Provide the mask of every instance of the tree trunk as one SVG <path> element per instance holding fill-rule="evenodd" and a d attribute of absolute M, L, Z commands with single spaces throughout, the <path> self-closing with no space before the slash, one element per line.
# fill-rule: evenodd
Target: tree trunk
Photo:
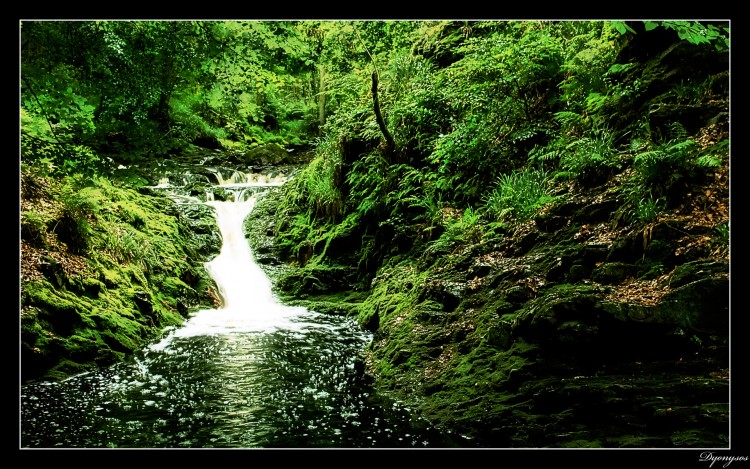
<path fill-rule="evenodd" d="M 318 134 L 322 136 L 323 128 L 325 121 L 325 103 L 326 99 L 325 94 L 325 70 L 321 64 L 319 67 L 319 78 L 318 101 Z"/>
<path fill-rule="evenodd" d="M 380 110 L 378 98 L 378 77 L 377 72 L 372 72 L 372 85 L 373 105 L 376 118 L 379 127 L 385 139 L 386 145 L 386 158 L 390 161 L 395 148 L 395 144 L 393 139 L 386 126 Z"/>

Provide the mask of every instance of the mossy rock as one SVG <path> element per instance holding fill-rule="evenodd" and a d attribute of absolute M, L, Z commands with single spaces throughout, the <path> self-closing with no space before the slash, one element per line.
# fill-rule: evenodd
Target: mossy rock
<path fill-rule="evenodd" d="M 664 296 L 659 304 L 660 316 L 674 318 L 679 324 L 700 330 L 707 330 L 725 333 L 729 331 L 729 306 L 730 290 L 728 273 L 715 277 L 703 278 L 672 290 Z"/>
<path fill-rule="evenodd" d="M 636 269 L 634 265 L 620 262 L 607 262 L 592 270 L 591 276 L 592 280 L 602 284 L 609 285 L 619 284 L 627 278 L 632 276 L 636 273 Z"/>
<path fill-rule="evenodd" d="M 657 324 L 707 331 L 723 334 L 728 331 L 729 321 L 729 283 L 728 278 L 705 278 L 672 290 L 665 295 L 657 305 L 646 305 L 623 302 L 602 301 L 598 304 L 605 312 L 622 321 Z"/>
<path fill-rule="evenodd" d="M 513 334 L 541 339 L 553 336 L 559 326 L 569 321 L 583 321 L 587 322 L 596 317 L 597 313 L 595 306 L 598 301 L 602 290 L 588 285 L 574 285 L 564 284 L 539 293 L 535 298 L 528 302 L 519 310 Z"/>
<path fill-rule="evenodd" d="M 672 288 L 677 288 L 692 282 L 706 277 L 729 272 L 729 267 L 728 263 L 709 259 L 702 259 L 685 263 L 676 267 L 673 271 L 668 280 L 668 285 Z"/>
<path fill-rule="evenodd" d="M 276 285 L 282 292 L 290 293 L 296 296 L 313 295 L 324 293 L 329 293 L 349 290 L 356 282 L 356 269 L 351 267 L 341 266 L 308 265 L 303 268 L 290 269 L 280 275 Z"/>
<path fill-rule="evenodd" d="M 291 160 L 289 152 L 279 145 L 274 143 L 262 145 L 253 148 L 246 152 L 244 156 L 244 162 L 251 165 L 260 166 L 278 165 L 289 164 L 294 164 Z"/>

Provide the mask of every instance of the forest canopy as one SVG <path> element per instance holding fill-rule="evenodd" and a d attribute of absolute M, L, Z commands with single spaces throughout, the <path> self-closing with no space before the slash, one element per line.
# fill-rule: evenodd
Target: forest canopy
<path fill-rule="evenodd" d="M 324 133 L 326 122 L 333 133 L 341 118 L 358 117 L 375 137 L 380 131 L 370 126 L 370 75 L 376 70 L 380 78 L 380 104 L 402 152 L 419 153 L 421 158 L 447 167 L 455 164 L 480 171 L 501 152 L 501 159 L 516 158 L 515 149 L 491 144 L 492 136 L 508 136 L 520 150 L 558 125 L 573 133 L 606 125 L 606 110 L 639 93 L 635 85 L 616 82 L 633 64 L 616 62 L 617 45 L 631 37 L 668 30 L 694 44 L 728 48 L 728 24 L 681 21 L 645 22 L 553 21 L 21 21 L 21 139 L 23 160 L 60 172 L 104 172 L 113 160 L 119 164 L 177 153 L 190 144 L 241 150 L 269 142 L 291 147 L 312 146 Z M 457 163 L 449 156 L 457 143 L 471 135 L 465 162 Z M 474 133 L 480 115 L 489 125 Z"/>

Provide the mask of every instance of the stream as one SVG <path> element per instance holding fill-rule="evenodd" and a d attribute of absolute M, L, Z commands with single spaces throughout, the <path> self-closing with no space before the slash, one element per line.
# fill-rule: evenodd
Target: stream
<path fill-rule="evenodd" d="M 221 253 L 205 266 L 217 283 L 223 306 L 194 312 L 183 325 L 170 329 L 127 362 L 57 382 L 45 382 L 23 385 L 20 391 L 20 448 L 416 448 L 456 446 L 455 437 L 438 432 L 403 404 L 376 394 L 358 372 L 357 357 L 373 338 L 351 319 L 281 304 L 272 293 L 270 280 L 255 262 L 241 227 L 262 188 L 283 183 L 254 176 L 240 181 L 219 179 L 219 184 L 233 191 L 233 200 L 221 201 L 182 198 L 182 203 L 204 203 L 213 207 L 222 239 Z"/>

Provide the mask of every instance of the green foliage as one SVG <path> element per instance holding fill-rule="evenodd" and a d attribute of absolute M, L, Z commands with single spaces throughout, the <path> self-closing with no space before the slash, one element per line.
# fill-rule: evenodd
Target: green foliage
<path fill-rule="evenodd" d="M 460 245 L 476 243 L 480 241 L 484 232 L 479 211 L 467 207 L 460 216 L 454 217 L 449 217 L 445 222 L 445 230 L 438 239 L 431 244 L 427 249 L 438 252 L 445 251 L 451 252 L 456 246 Z"/>
<path fill-rule="evenodd" d="M 43 213 L 31 212 L 25 211 L 21 213 L 21 220 L 20 233 L 23 240 L 33 246 L 38 247 L 45 247 L 47 243 L 46 239 L 47 223 L 51 220 L 50 216 Z"/>
<path fill-rule="evenodd" d="M 633 164 L 641 184 L 659 194 L 664 194 L 667 188 L 689 175 L 689 171 L 694 167 L 696 160 L 695 156 L 697 147 L 695 142 L 690 139 L 676 138 L 657 145 L 653 148 L 639 153 L 634 157 Z"/>
<path fill-rule="evenodd" d="M 637 221 L 643 225 L 647 225 L 652 222 L 656 221 L 665 204 L 664 198 L 655 199 L 651 197 L 646 197 L 639 200 L 635 208 L 635 217 Z"/>
<path fill-rule="evenodd" d="M 297 213 L 287 211 L 285 212 L 279 212 L 276 223 L 277 236 L 274 241 L 280 252 L 285 257 L 300 260 L 309 258 L 312 243 L 310 239 L 314 233 L 313 228 L 315 223 L 310 218 L 309 212 Z M 300 263 L 304 264 L 304 260 Z"/>
<path fill-rule="evenodd" d="M 342 179 L 340 158 L 334 139 L 318 140 L 318 155 L 289 182 L 284 186 L 284 195 L 275 219 L 277 234 L 276 242 L 283 255 L 294 257 L 303 264 L 312 254 L 312 246 L 318 239 L 323 227 L 330 229 L 343 218 L 344 201 L 341 190 Z"/>
<path fill-rule="evenodd" d="M 205 278 L 190 264 L 199 257 L 194 239 L 182 237 L 178 219 L 163 210 L 170 200 L 145 195 L 113 184 L 102 178 L 47 178 L 41 183 L 25 169 L 22 176 L 25 195 L 31 200 L 44 200 L 45 204 L 34 204 L 35 211 L 24 210 L 21 215 L 22 223 L 35 237 L 23 236 L 23 243 L 50 240 L 42 246 L 49 252 L 48 262 L 72 252 L 85 255 L 84 261 L 71 270 L 65 263 L 52 262 L 54 277 L 45 271 L 39 280 L 23 280 L 21 322 L 21 346 L 24 357 L 24 378 L 45 375 L 51 378 L 65 377 L 70 372 L 79 372 L 95 364 L 106 365 L 125 358 L 125 352 L 135 351 L 167 326 L 178 324 L 183 318 L 179 311 L 197 301 L 209 303 L 204 291 L 195 290 L 198 280 L 189 286 L 183 278 Z M 136 293 L 151 305 L 143 312 L 132 301 Z"/>
<path fill-rule="evenodd" d="M 420 56 L 396 56 L 392 63 L 393 84 L 389 88 L 394 90 L 391 98 L 393 102 L 389 109 L 390 121 L 394 123 L 393 128 L 394 139 L 404 148 L 422 157 L 431 153 L 437 136 L 450 132 L 452 112 L 436 80 L 443 80 L 429 61 Z"/>
<path fill-rule="evenodd" d="M 637 140 L 631 141 L 631 148 L 635 153 L 633 160 L 634 174 L 624 182 L 623 189 L 627 201 L 615 215 L 615 221 L 622 219 L 628 223 L 647 225 L 655 221 L 660 213 L 666 209 L 674 206 L 681 201 L 691 184 L 722 165 L 728 143 L 726 140 L 704 150 L 700 150 L 695 141 L 687 137 L 684 127 L 679 124 L 673 124 L 670 128 L 671 139 L 653 145 Z"/>
<path fill-rule="evenodd" d="M 615 29 L 621 34 L 625 34 L 627 32 L 636 33 L 636 31 L 632 29 L 629 25 L 627 25 L 625 21 L 612 21 L 612 24 Z"/>
<path fill-rule="evenodd" d="M 60 194 L 60 199 L 63 205 L 62 214 L 54 228 L 54 232 L 57 234 L 58 238 L 67 244 L 70 251 L 77 254 L 83 254 L 87 252 L 92 232 L 92 227 L 89 219 L 93 208 L 92 202 L 79 192 L 80 182 L 69 180 L 70 182 L 63 187 Z"/>
<path fill-rule="evenodd" d="M 608 168 L 617 168 L 621 165 L 618 157 L 618 153 L 614 146 L 614 134 L 608 129 L 603 129 L 592 132 L 590 136 L 575 140 L 566 147 L 567 152 L 561 157 L 560 165 L 563 170 L 569 171 L 575 173 L 584 173 L 590 171 L 596 171 Z"/>
<path fill-rule="evenodd" d="M 396 186 L 397 182 L 390 171 L 389 164 L 378 151 L 372 151 L 355 162 L 351 170 L 346 176 L 350 191 L 351 199 L 356 206 L 354 210 L 360 218 L 368 219 L 386 218 L 389 212 L 385 202 L 387 195 Z"/>
<path fill-rule="evenodd" d="M 193 139 L 197 137 L 206 137 L 218 140 L 227 138 L 228 135 L 225 129 L 217 126 L 206 116 L 201 115 L 201 111 L 206 106 L 205 97 L 199 93 L 189 92 L 185 90 L 176 93 L 172 96 L 170 102 L 171 116 L 175 123 L 173 129 L 176 129 L 180 135 Z"/>
<path fill-rule="evenodd" d="M 614 144 L 614 133 L 607 128 L 594 130 L 579 138 L 573 137 L 560 136 L 545 146 L 537 146 L 529 152 L 529 160 L 531 164 L 557 168 L 552 179 L 577 179 L 582 181 L 591 178 L 596 179 L 600 176 L 607 175 L 610 170 L 619 169 L 622 165 L 621 157 Z"/>
<path fill-rule="evenodd" d="M 687 41 L 693 44 L 713 44 L 718 51 L 723 51 L 729 49 L 729 28 L 728 24 L 703 24 L 697 21 L 675 20 L 677 21 L 662 21 L 658 22 L 652 21 L 644 21 L 646 31 L 652 30 L 660 26 L 677 32 L 679 38 Z"/>
<path fill-rule="evenodd" d="M 48 173 L 73 174 L 95 174 L 103 165 L 99 158 L 90 147 L 81 143 L 90 139 L 96 128 L 93 121 L 94 106 L 88 105 L 86 99 L 73 91 L 72 86 L 67 86 L 70 82 L 72 73 L 69 66 L 60 66 L 46 80 L 43 94 L 32 78 L 24 78 L 22 90 L 21 115 L 21 152 L 22 158 Z"/>
<path fill-rule="evenodd" d="M 223 140 L 229 137 L 241 144 L 259 135 L 248 136 L 255 125 L 270 134 L 260 134 L 264 143 L 271 141 L 270 136 L 284 143 L 305 144 L 317 109 L 309 81 L 310 42 L 295 22 L 229 21 L 137 21 L 23 22 L 22 32 L 24 48 L 22 63 L 24 81 L 23 102 L 28 112 L 35 113 L 34 107 L 48 109 L 52 117 L 64 109 L 68 114 L 59 116 L 66 124 L 90 127 L 89 132 L 98 144 L 97 153 L 162 155 L 176 150 L 197 139 Z M 30 88 L 32 83 L 40 83 L 33 88 L 46 89 L 34 105 Z M 297 121 L 289 127 L 281 123 Z"/>
<path fill-rule="evenodd" d="M 118 226 L 104 235 L 104 247 L 118 263 L 127 263 L 142 259 L 143 252 L 141 243 L 143 241 L 137 236 L 135 232 Z"/>
<path fill-rule="evenodd" d="M 490 218 L 497 220 L 502 220 L 512 218 L 520 222 L 530 219 L 540 209 L 545 205 L 555 200 L 550 183 L 550 178 L 547 171 L 530 167 L 526 167 L 521 170 L 501 176 L 497 179 L 496 186 L 485 199 L 484 208 Z"/>
<path fill-rule="evenodd" d="M 608 22 L 583 22 L 571 24 L 564 22 L 560 26 L 571 30 L 565 31 L 564 52 L 565 60 L 561 67 L 564 76 L 558 86 L 561 92 L 559 101 L 565 103 L 564 110 L 559 111 L 555 116 L 563 125 L 562 131 L 571 134 L 578 134 L 602 123 L 598 112 L 603 109 L 608 100 L 608 77 L 627 70 L 633 64 L 614 64 L 618 49 L 614 46 L 618 35 L 612 23 Z"/>
<path fill-rule="evenodd" d="M 648 20 L 643 22 L 646 33 L 660 27 L 675 31 L 679 38 L 695 45 L 706 44 L 712 44 L 717 51 L 725 51 L 729 49 L 729 24 L 725 22 L 705 22 L 681 20 L 676 20 L 656 21 Z M 638 34 L 633 28 L 624 21 L 611 21 L 610 23 L 618 33 L 623 34 L 629 33 Z"/>
<path fill-rule="evenodd" d="M 477 188 L 488 185 L 496 176 L 517 167 L 517 158 L 528 150 L 535 141 L 544 140 L 548 137 L 548 125 L 539 121 L 542 117 L 540 110 L 554 101 L 553 84 L 559 79 L 563 57 L 563 49 L 553 27 L 547 24 L 534 22 L 511 22 L 484 25 L 470 30 L 457 51 L 461 58 L 435 76 L 432 95 L 439 90 L 440 94 L 433 97 L 425 91 L 416 96 L 437 100 L 450 106 L 431 121 L 435 123 L 429 135 L 434 135 L 432 148 L 421 141 L 418 147 L 432 150 L 426 160 L 438 168 L 442 187 L 452 192 L 451 196 L 468 204 L 478 201 L 482 194 Z M 422 103 L 416 103 L 415 110 L 419 110 Z"/>
<path fill-rule="evenodd" d="M 398 191 L 391 193 L 389 197 L 393 202 L 395 210 L 416 210 L 429 229 L 438 225 L 442 220 L 442 210 L 443 205 L 440 194 L 437 190 L 436 183 L 437 174 L 431 172 L 405 166 L 398 185 Z"/>
<path fill-rule="evenodd" d="M 714 229 L 714 231 L 717 236 L 718 243 L 725 247 L 729 247 L 730 238 L 730 234 L 729 221 L 718 225 Z"/>
<path fill-rule="evenodd" d="M 669 95 L 673 97 L 675 102 L 679 104 L 696 104 L 712 95 L 712 85 L 715 78 L 714 77 L 710 77 L 705 80 L 697 83 L 687 82 L 687 83 L 683 81 L 676 85 L 670 90 Z"/>
<path fill-rule="evenodd" d="M 303 205 L 312 209 L 312 218 L 321 220 L 325 222 L 333 222 L 340 218 L 343 202 L 339 186 L 340 163 L 336 158 L 335 154 L 325 153 L 320 157 L 315 159 L 297 176 L 300 192 L 306 199 Z"/>
<path fill-rule="evenodd" d="M 698 167 L 706 170 L 721 167 L 729 151 L 729 139 L 725 139 L 701 152 L 695 161 Z"/>

